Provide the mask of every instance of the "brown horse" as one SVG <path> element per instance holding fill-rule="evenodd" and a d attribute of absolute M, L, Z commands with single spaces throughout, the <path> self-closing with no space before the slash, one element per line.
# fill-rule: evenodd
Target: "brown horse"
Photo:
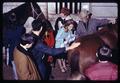
<path fill-rule="evenodd" d="M 110 46 L 110 48 L 114 49 L 115 47 L 116 49 L 118 37 L 117 34 L 117 24 L 109 24 L 105 26 L 104 25 L 102 29 L 93 34 L 82 37 L 75 40 L 75 42 L 81 42 L 81 45 L 78 47 L 68 52 L 68 60 L 71 68 L 71 72 L 70 79 L 72 79 L 76 78 L 80 76 L 80 75 L 84 77 L 84 70 L 92 64 L 96 62 L 97 61 L 96 54 L 97 50 L 102 44 L 106 44 Z M 81 78 L 77 78 L 79 79 Z M 79 54 L 76 54 L 77 53 Z"/>

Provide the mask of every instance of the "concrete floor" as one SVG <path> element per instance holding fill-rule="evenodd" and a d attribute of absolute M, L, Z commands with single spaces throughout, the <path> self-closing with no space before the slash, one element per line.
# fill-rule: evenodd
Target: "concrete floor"
<path fill-rule="evenodd" d="M 59 67 L 57 62 L 54 69 L 53 67 L 52 74 L 54 77 L 54 79 L 49 79 L 52 80 L 64 80 L 68 77 L 70 73 L 70 69 L 68 65 L 67 67 L 68 69 L 69 70 L 64 73 L 61 72 Z M 12 67 L 11 66 L 7 66 L 4 62 L 3 64 L 3 79 L 6 80 L 14 80 Z"/>

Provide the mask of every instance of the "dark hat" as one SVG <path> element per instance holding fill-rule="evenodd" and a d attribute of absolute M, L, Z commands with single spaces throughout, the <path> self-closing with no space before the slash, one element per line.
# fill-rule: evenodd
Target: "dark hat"
<path fill-rule="evenodd" d="M 105 44 L 106 45 L 102 45 L 98 50 L 97 55 L 98 53 L 98 58 L 101 60 L 106 60 L 111 57 L 112 57 L 112 51 L 110 47 L 109 46 Z"/>

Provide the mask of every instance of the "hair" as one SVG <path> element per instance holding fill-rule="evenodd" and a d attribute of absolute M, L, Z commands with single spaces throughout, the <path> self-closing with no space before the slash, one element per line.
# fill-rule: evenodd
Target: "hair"
<path fill-rule="evenodd" d="M 111 54 L 112 56 L 112 51 L 109 46 L 105 44 L 106 45 L 102 45 L 102 46 L 98 48 L 98 53 L 97 51 L 98 59 L 101 61 L 107 61 L 111 56 L 112 58 Z"/>
<path fill-rule="evenodd" d="M 42 21 L 43 27 L 47 30 L 51 30 L 52 29 L 53 31 L 53 28 L 49 20 L 45 19 Z"/>
<path fill-rule="evenodd" d="M 61 13 L 62 13 L 67 16 L 70 15 L 70 10 L 67 8 L 62 8 L 60 12 Z"/>
<path fill-rule="evenodd" d="M 32 27 L 34 31 L 39 31 L 43 25 L 42 26 L 42 21 L 38 19 L 34 20 L 32 23 Z"/>
<path fill-rule="evenodd" d="M 81 9 L 83 10 L 79 10 L 78 12 L 80 15 L 80 12 L 84 12 L 83 13 L 87 15 L 85 16 L 89 16 L 89 19 L 92 15 L 93 14 L 89 11 L 85 9 Z"/>
<path fill-rule="evenodd" d="M 73 26 L 74 26 L 72 30 L 76 30 L 77 26 L 77 23 L 72 19 L 68 20 L 66 20 L 64 26 L 65 27 L 70 26 L 68 25 L 73 24 Z"/>
<path fill-rule="evenodd" d="M 34 43 L 34 39 L 32 35 L 33 34 L 26 33 L 22 35 L 21 40 L 21 44 L 24 45 Z"/>

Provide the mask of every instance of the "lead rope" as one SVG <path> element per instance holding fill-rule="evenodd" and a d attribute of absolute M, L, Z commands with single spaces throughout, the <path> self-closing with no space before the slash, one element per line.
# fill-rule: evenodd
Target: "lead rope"
<path fill-rule="evenodd" d="M 42 13 L 42 12 L 38 14 L 35 10 L 32 3 L 29 4 L 31 4 L 32 12 L 34 18 L 37 19 L 38 19 L 38 18 Z M 36 18 L 34 17 L 34 13 L 36 13 L 37 17 Z"/>
<path fill-rule="evenodd" d="M 33 3 L 30 3 L 32 11 L 33 17 L 34 19 L 34 8 L 32 4 Z"/>

